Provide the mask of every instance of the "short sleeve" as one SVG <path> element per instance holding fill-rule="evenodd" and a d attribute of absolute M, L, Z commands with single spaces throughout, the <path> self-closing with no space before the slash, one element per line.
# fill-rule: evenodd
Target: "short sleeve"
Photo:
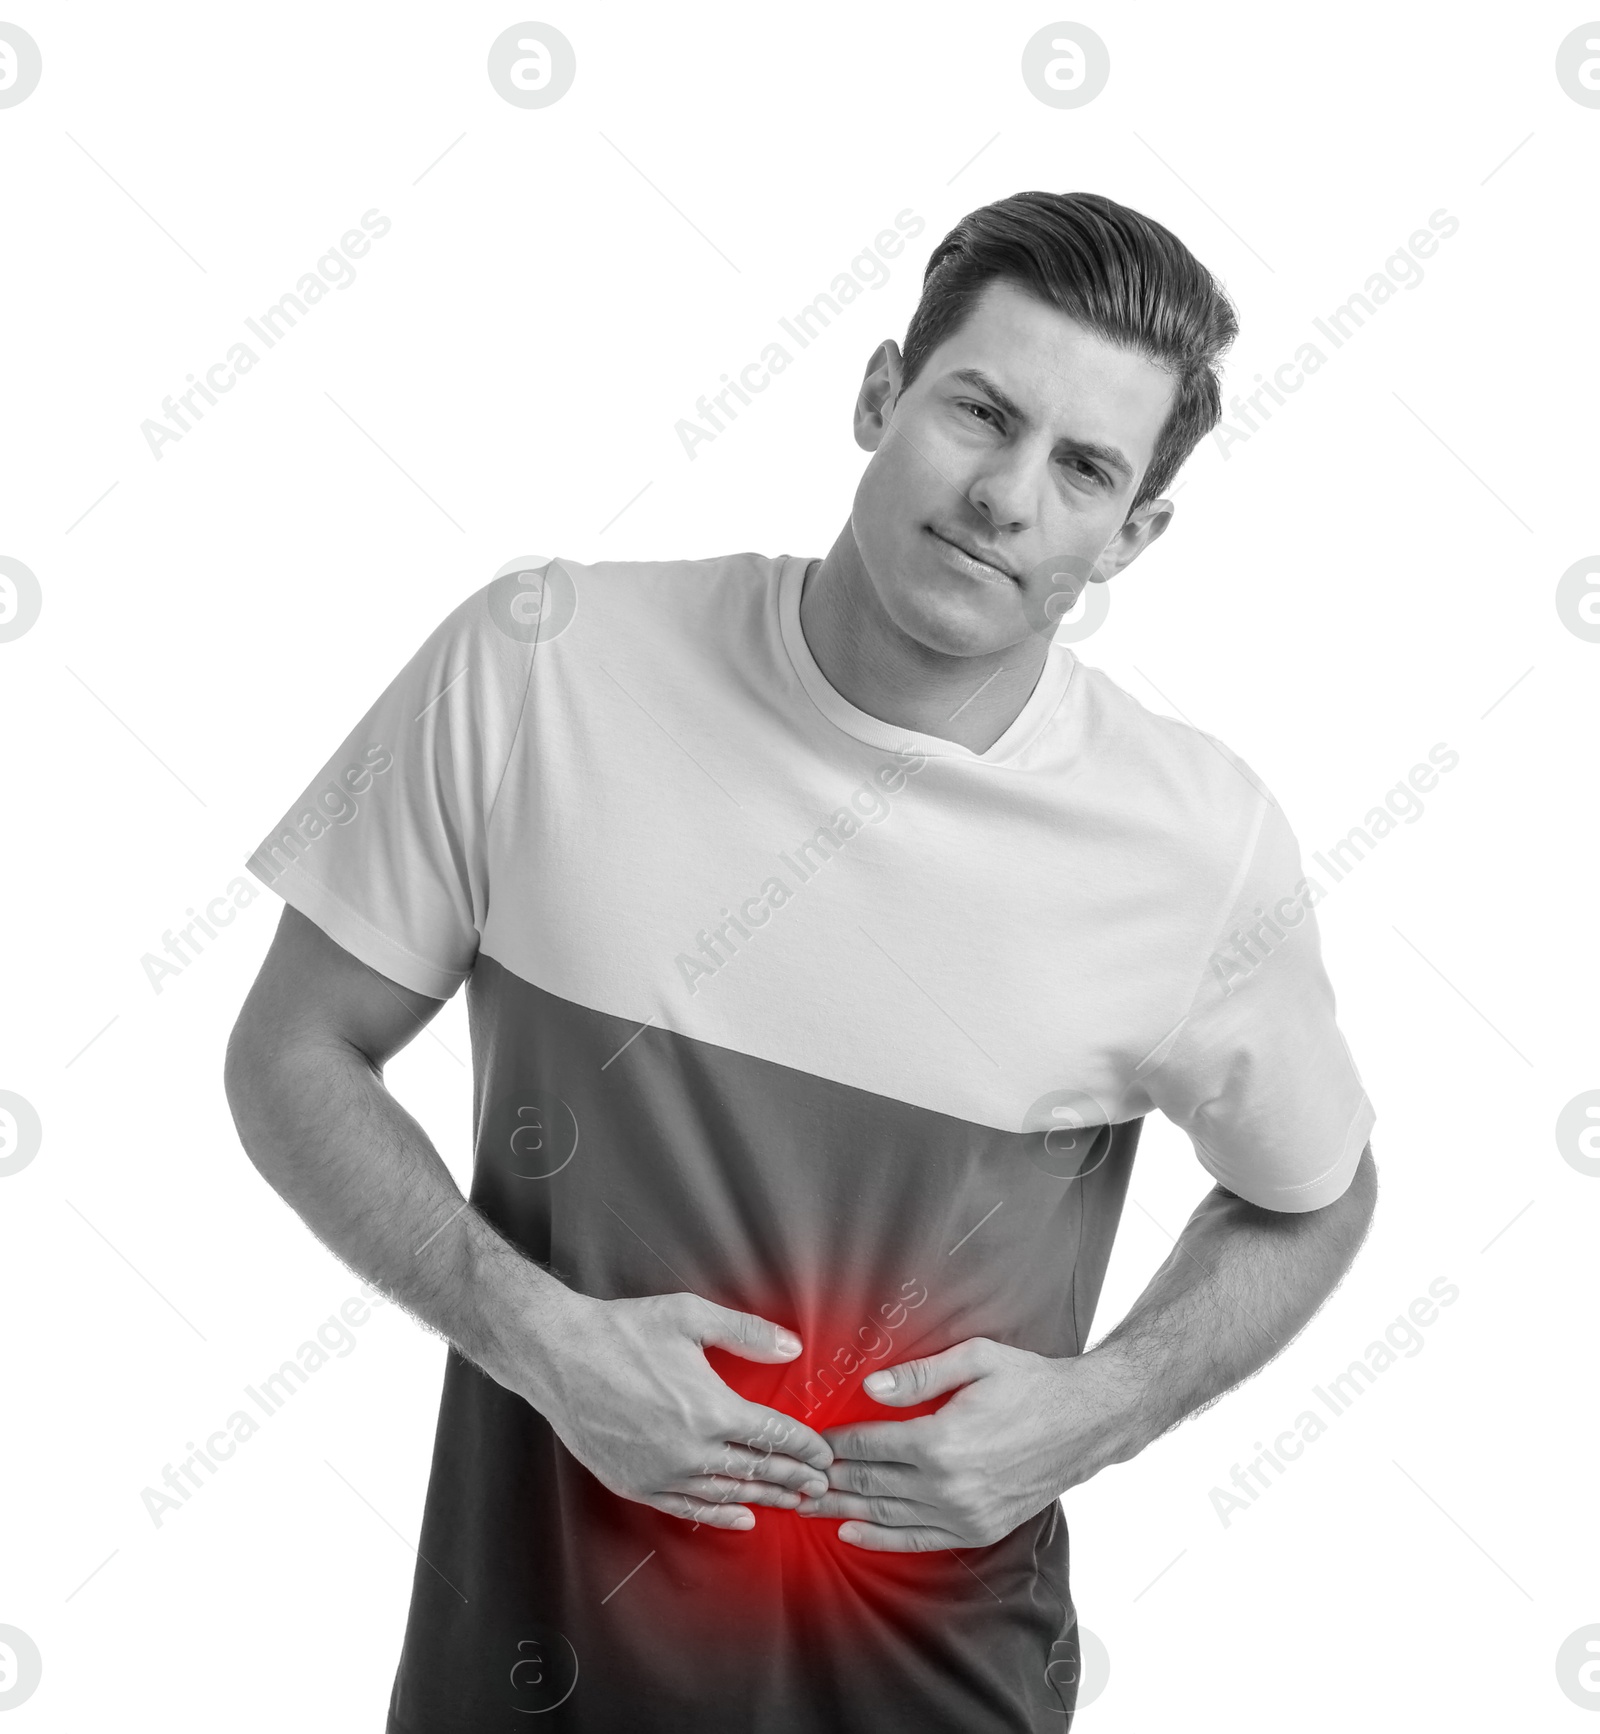
<path fill-rule="evenodd" d="M 1254 1204 L 1277 1211 L 1304 1212 L 1333 1203 L 1349 1185 L 1376 1118 L 1335 1018 L 1334 993 L 1323 966 L 1314 907 L 1324 893 L 1303 874 L 1298 846 L 1279 807 L 1265 796 L 1231 897 L 1187 1014 L 1147 1062 L 1146 1089 L 1156 1106 L 1189 1134 L 1200 1162 L 1219 1183 Z"/>
<path fill-rule="evenodd" d="M 497 626 L 486 589 L 467 599 L 436 628 L 248 859 L 248 870 L 369 967 L 417 992 L 443 1000 L 455 992 L 471 971 L 488 908 L 488 826 L 525 706 L 534 648 Z"/>

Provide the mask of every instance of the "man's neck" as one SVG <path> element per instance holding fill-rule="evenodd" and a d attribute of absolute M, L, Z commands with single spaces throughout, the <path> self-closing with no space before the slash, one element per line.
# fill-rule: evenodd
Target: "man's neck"
<path fill-rule="evenodd" d="M 827 557 L 807 570 L 800 602 L 800 624 L 810 653 L 832 688 L 858 709 L 891 725 L 952 741 L 980 754 L 994 745 L 1021 713 L 1038 682 L 1048 656 L 1049 642 L 1034 635 L 995 654 L 969 657 L 942 655 L 906 636 L 884 612 L 861 564 L 848 523 Z"/>

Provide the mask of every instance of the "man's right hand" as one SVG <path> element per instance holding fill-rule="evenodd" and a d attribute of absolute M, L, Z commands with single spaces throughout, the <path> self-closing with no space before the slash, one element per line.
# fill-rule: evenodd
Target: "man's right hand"
<path fill-rule="evenodd" d="M 723 1307 L 688 1292 L 610 1301 L 570 1293 L 538 1326 L 537 1373 L 501 1378 L 543 1413 L 568 1449 L 612 1492 L 683 1520 L 728 1529 L 749 1529 L 756 1522 L 751 1504 L 796 1508 L 802 1493 L 822 1494 L 833 1453 L 821 1435 L 789 1416 L 743 1399 L 719 1378 L 702 1352 L 708 1345 L 763 1364 L 789 1362 L 801 1351 L 798 1337 L 767 1320 Z"/>
<path fill-rule="evenodd" d="M 702 1352 L 707 1345 L 773 1365 L 794 1360 L 801 1345 L 783 1346 L 778 1325 L 686 1293 L 606 1302 L 578 1294 L 528 1258 L 467 1203 L 423 1130 L 387 1091 L 382 1070 L 442 1005 L 361 963 L 293 907 L 285 908 L 267 960 L 230 1037 L 226 1075 L 229 1104 L 249 1155 L 276 1190 L 339 1256 L 547 1418 L 570 1451 L 612 1492 L 690 1521 L 744 1530 L 754 1523 L 753 1504 L 796 1507 L 801 1491 L 825 1492 L 833 1453 L 819 1434 L 790 1417 L 743 1399 L 718 1377 Z"/>

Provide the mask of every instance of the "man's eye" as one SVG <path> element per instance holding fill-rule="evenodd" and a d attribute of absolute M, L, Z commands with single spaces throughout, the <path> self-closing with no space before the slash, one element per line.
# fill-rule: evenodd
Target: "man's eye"
<path fill-rule="evenodd" d="M 1072 461 L 1082 479 L 1098 483 L 1103 479 L 1100 472 L 1086 460 L 1079 458 Z"/>
<path fill-rule="evenodd" d="M 974 411 L 987 417 L 993 418 L 993 412 L 988 406 L 968 401 L 961 404 L 962 410 Z"/>

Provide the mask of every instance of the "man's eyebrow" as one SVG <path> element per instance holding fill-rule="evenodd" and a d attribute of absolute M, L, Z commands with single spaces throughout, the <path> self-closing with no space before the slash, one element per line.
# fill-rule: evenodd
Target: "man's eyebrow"
<path fill-rule="evenodd" d="M 1002 412 L 1017 421 L 1025 423 L 1031 418 L 981 369 L 965 368 L 953 372 L 949 378 L 986 394 Z M 1134 478 L 1133 466 L 1118 448 L 1091 441 L 1069 437 L 1066 442 L 1077 452 L 1095 459 L 1120 476 L 1125 483 L 1131 483 Z"/>

